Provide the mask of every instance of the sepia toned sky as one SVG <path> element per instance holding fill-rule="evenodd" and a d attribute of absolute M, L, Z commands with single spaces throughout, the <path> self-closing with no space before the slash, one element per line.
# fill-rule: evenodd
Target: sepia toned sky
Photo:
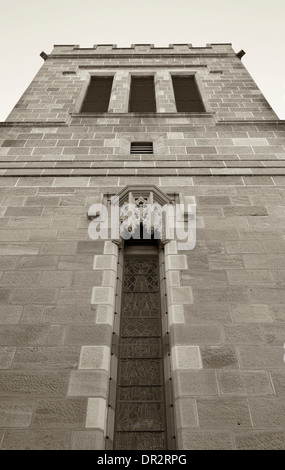
<path fill-rule="evenodd" d="M 111 43 L 126 47 L 134 43 L 152 43 L 158 46 L 167 46 L 171 43 L 191 43 L 195 46 L 204 46 L 208 43 L 231 42 L 236 52 L 243 48 L 246 52 L 243 62 L 270 104 L 281 119 L 285 119 L 285 87 L 284 30 L 285 6 L 284 0 L 261 1 L 257 0 L 174 0 L 47 0 L 0 0 L 0 121 L 4 121 L 43 63 L 39 55 L 42 50 L 50 54 L 54 44 L 77 44 L 83 47 L 91 47 L 95 44 Z"/>

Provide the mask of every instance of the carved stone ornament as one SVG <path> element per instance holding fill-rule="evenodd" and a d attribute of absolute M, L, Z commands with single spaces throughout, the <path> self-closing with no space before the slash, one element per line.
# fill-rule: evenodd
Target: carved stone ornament
<path fill-rule="evenodd" d="M 153 237 L 165 241 L 166 237 L 166 232 L 165 221 L 167 216 L 166 213 L 167 208 L 172 207 L 178 196 L 171 196 L 167 195 L 157 187 L 153 185 L 131 185 L 125 187 L 115 195 L 109 194 L 102 194 L 100 203 L 106 206 L 108 210 L 108 217 L 113 228 L 111 236 L 114 242 L 120 242 L 121 238 L 127 239 L 130 238 L 141 238 L 141 228 L 143 232 L 143 238 L 149 238 Z M 92 212 L 92 206 L 88 213 L 88 217 L 92 220 L 96 220 L 98 213 Z M 114 224 L 118 224 L 117 228 Z"/>

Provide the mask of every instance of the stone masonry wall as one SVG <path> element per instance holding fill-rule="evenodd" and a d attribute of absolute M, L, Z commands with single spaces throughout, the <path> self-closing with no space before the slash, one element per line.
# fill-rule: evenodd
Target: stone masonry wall
<path fill-rule="evenodd" d="M 70 113 L 76 112 L 77 108 L 76 104 L 86 80 L 86 74 L 94 69 L 98 72 L 114 71 L 118 72 L 120 81 L 124 76 L 123 70 L 148 70 L 148 66 L 157 73 L 156 79 L 158 88 L 162 96 L 168 97 L 161 105 L 162 112 L 176 112 L 172 88 L 167 87 L 164 74 L 177 70 L 182 71 L 194 70 L 198 72 L 211 108 L 219 120 L 238 119 L 277 119 L 275 114 L 245 68 L 232 49 L 230 45 L 210 45 L 205 48 L 192 48 L 187 45 L 183 45 L 171 48 L 151 48 L 147 45 L 143 47 L 136 46 L 132 49 L 100 47 L 89 49 L 82 49 L 71 46 L 62 47 L 57 45 L 9 116 L 7 121 L 66 121 Z M 115 91 L 118 102 L 117 108 L 111 107 L 110 112 L 127 112 L 127 108 L 122 111 L 120 94 L 125 90 L 121 87 Z"/>
<path fill-rule="evenodd" d="M 202 49 L 179 45 L 161 49 L 144 45 L 122 50 L 107 45 L 86 49 L 70 46 L 57 46 L 5 123 L 0 126 L 0 449 L 103 449 L 105 444 L 109 383 L 116 378 L 110 365 L 116 281 L 119 270 L 117 246 L 109 241 L 93 241 L 88 238 L 88 208 L 99 201 L 101 192 L 114 194 L 127 185 L 154 184 L 166 193 L 181 192 L 184 202 L 195 196 L 197 207 L 197 244 L 191 252 L 176 252 L 175 241 L 166 248 L 166 272 L 171 269 L 174 288 L 169 283 L 169 326 L 178 449 L 283 449 L 285 442 L 285 366 L 283 362 L 285 334 L 285 168 L 285 125 L 279 121 L 229 45 L 210 45 Z M 142 65 L 158 71 L 160 112 L 149 116 L 126 114 L 127 86 L 126 70 Z M 109 64 L 117 72 L 110 113 L 90 116 L 79 114 L 78 105 L 89 67 L 100 70 Z M 210 109 L 199 115 L 175 113 L 168 66 L 197 71 Z M 154 140 L 154 155 L 129 155 L 130 141 Z"/>

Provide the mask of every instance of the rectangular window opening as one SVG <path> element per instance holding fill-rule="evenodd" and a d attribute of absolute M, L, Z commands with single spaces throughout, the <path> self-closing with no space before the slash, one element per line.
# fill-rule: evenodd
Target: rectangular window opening
<path fill-rule="evenodd" d="M 81 108 L 81 112 L 95 112 L 93 113 L 102 112 L 108 112 L 109 103 L 113 81 L 113 77 L 111 76 L 102 77 L 92 76 L 88 89 Z"/>
<path fill-rule="evenodd" d="M 154 83 L 154 79 L 153 75 L 148 77 L 132 77 L 131 84 L 130 98 L 129 109 L 130 112 L 142 112 L 140 113 L 149 112 L 156 112 L 155 90 Z"/>
<path fill-rule="evenodd" d="M 153 142 L 132 142 L 131 145 L 131 154 L 153 154 Z"/>
<path fill-rule="evenodd" d="M 195 79 L 194 75 L 190 76 L 172 76 L 172 80 L 175 98 L 176 104 L 177 112 L 205 112 L 205 108 Z"/>

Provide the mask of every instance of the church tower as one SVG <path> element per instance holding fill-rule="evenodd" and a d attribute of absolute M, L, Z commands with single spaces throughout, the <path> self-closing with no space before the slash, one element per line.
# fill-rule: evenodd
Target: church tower
<path fill-rule="evenodd" d="M 172 44 L 168 48 L 139 43 L 123 49 L 108 43 L 83 49 L 76 45 L 56 45 L 50 54 L 42 53 L 44 64 L 5 122 L 0 125 L 0 449 L 113 449 L 172 450 L 215 449 L 284 449 L 285 383 L 284 347 L 285 336 L 285 209 L 285 129 L 243 65 L 242 52 L 236 54 L 230 44 L 209 44 L 205 47 L 194 47 L 190 44 Z"/>

